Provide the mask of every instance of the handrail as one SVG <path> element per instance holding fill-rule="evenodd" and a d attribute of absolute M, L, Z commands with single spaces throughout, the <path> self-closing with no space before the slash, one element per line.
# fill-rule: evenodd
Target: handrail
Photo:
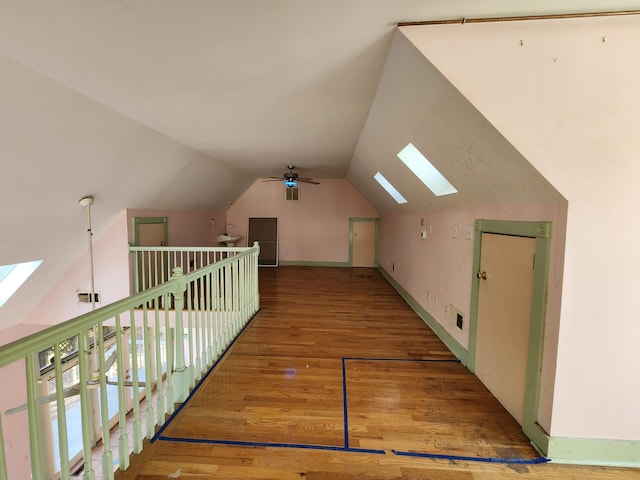
<path fill-rule="evenodd" d="M 187 273 L 241 252 L 245 251 L 248 247 L 184 247 L 162 246 L 130 246 L 129 250 L 132 255 L 132 262 L 134 278 L 132 291 L 137 292 L 166 281 L 170 278 L 173 268 L 178 267 L 182 268 L 183 272 Z"/>
<path fill-rule="evenodd" d="M 259 308 L 257 268 L 259 249 L 257 242 L 251 248 L 161 247 L 131 247 L 132 252 L 156 251 L 173 252 L 174 258 L 188 259 L 195 252 L 203 252 L 196 262 L 199 268 L 185 272 L 174 261 L 172 275 L 168 280 L 145 290 L 32 335 L 0 347 L 0 369 L 24 360 L 27 383 L 27 401 L 32 475 L 33 479 L 49 479 L 59 468 L 61 480 L 69 479 L 69 443 L 72 433 L 67 431 L 65 398 L 79 395 L 84 479 L 95 479 L 93 448 L 100 437 L 102 478 L 114 479 L 114 463 L 122 470 L 128 469 L 130 452 L 141 453 L 143 437 L 151 438 L 156 430 L 173 411 L 175 403 L 184 401 L 189 391 L 219 357 Z M 61 342 L 78 337 L 77 365 L 70 367 L 62 361 Z M 54 380 L 41 381 L 39 353 L 44 351 L 51 352 L 54 369 L 46 372 Z M 111 451 L 109 438 L 111 421 L 119 425 L 118 455 Z M 63 367 L 77 369 L 77 384 L 70 387 L 62 383 Z M 7 460 L 4 449 L 0 448 L 0 480 L 7 480 Z M 47 437 L 50 442 L 57 441 L 60 459 L 51 459 L 51 447 L 44 444 Z M 133 439 L 126 431 L 127 414 L 133 417 Z M 107 327 L 115 329 L 115 336 L 108 341 L 104 331 Z M 5 445 L 0 416 L 0 446 Z M 110 404 L 119 410 L 114 416 Z M 57 427 L 51 426 L 55 415 Z M 146 409 L 139 408 L 144 400 Z"/>
<path fill-rule="evenodd" d="M 100 323 L 101 319 L 115 317 L 118 313 L 122 313 L 166 294 L 171 293 L 177 280 L 171 279 L 165 283 L 107 305 L 36 333 L 25 338 L 19 339 L 0 347 L 0 368 L 8 365 L 25 357 L 25 353 L 37 353 L 57 343 L 73 336 L 80 330 L 92 327 Z"/>

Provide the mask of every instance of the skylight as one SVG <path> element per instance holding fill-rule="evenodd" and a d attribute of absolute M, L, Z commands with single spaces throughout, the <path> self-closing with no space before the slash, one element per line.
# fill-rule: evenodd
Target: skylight
<path fill-rule="evenodd" d="M 408 202 L 396 189 L 379 171 L 373 176 L 376 180 L 394 199 L 398 204 L 403 204 Z"/>
<path fill-rule="evenodd" d="M 43 260 L 38 260 L 36 261 L 26 262 L 17 264 L 0 266 L 0 307 L 4 305 L 6 302 L 41 264 Z"/>
<path fill-rule="evenodd" d="M 420 151 L 410 142 L 402 151 L 400 151 L 397 155 L 414 174 L 437 196 L 441 196 L 450 194 L 457 193 L 457 189 L 442 175 Z"/>

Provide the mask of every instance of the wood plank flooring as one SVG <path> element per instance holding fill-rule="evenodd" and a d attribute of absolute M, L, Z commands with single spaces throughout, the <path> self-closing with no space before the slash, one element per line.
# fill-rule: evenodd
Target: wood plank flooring
<path fill-rule="evenodd" d="M 516 422 L 473 375 L 469 373 L 374 269 L 283 267 L 260 269 L 261 309 L 220 363 L 155 442 L 127 473 L 117 475 L 121 479 L 292 479 L 325 480 L 378 479 L 481 480 L 498 478 L 593 479 L 640 479 L 638 470 L 538 464 L 484 463 L 463 458 L 536 461 L 537 456 Z M 442 455 L 448 458 L 425 458 L 419 455 Z"/>

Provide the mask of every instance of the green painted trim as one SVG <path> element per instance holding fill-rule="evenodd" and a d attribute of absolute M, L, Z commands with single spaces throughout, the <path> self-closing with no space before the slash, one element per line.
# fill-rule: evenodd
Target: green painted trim
<path fill-rule="evenodd" d="M 375 222 L 375 226 L 374 241 L 375 242 L 374 249 L 374 266 L 378 266 L 378 251 L 379 229 L 379 218 L 369 217 L 353 217 L 349 219 L 349 266 L 353 266 L 353 224 L 357 222 Z"/>
<path fill-rule="evenodd" d="M 474 373 L 476 365 L 479 292 L 479 282 L 474 273 L 479 271 L 482 249 L 482 233 L 490 233 L 535 238 L 535 257 L 528 351 L 523 420 L 522 430 L 541 453 L 546 456 L 549 445 L 549 437 L 537 422 L 539 406 L 544 334 L 544 328 L 546 317 L 546 309 L 552 225 L 550 222 L 531 222 L 484 220 L 480 219 L 475 221 L 474 253 L 473 257 L 471 303 L 470 313 L 468 367 Z"/>
<path fill-rule="evenodd" d="M 536 421 L 530 429 L 530 433 L 527 435 L 530 440 L 532 445 L 538 452 L 542 456 L 546 456 L 549 446 L 549 441 L 550 437 Z"/>
<path fill-rule="evenodd" d="M 493 233 L 536 238 L 551 238 L 551 222 L 545 222 L 510 221 L 477 219 L 475 223 L 475 230 L 485 233 Z"/>
<path fill-rule="evenodd" d="M 387 280 L 416 313 L 427 325 L 445 344 L 460 361 L 466 366 L 468 359 L 468 353 L 466 349 L 438 322 L 390 275 L 383 267 L 378 266 L 378 269 Z"/>
<path fill-rule="evenodd" d="M 547 296 L 551 242 L 549 237 L 536 237 L 534 268 L 532 291 L 532 300 L 530 316 L 530 321 L 524 406 L 523 431 L 531 439 L 538 420 L 540 389 L 544 343 L 544 335 L 546 316 Z M 551 227 L 550 224 L 548 229 L 550 233 Z"/>
<path fill-rule="evenodd" d="M 553 462 L 562 463 L 626 467 L 640 467 L 640 440 L 626 440 L 592 439 L 560 437 L 551 437 L 547 455 Z"/>
<path fill-rule="evenodd" d="M 312 261 L 292 261 L 278 260 L 278 266 L 297 266 L 320 267 L 339 267 L 346 268 L 351 267 L 351 264 L 348 262 L 334 262 Z"/>
<path fill-rule="evenodd" d="M 139 230 L 138 226 L 141 224 L 164 224 L 164 239 L 165 245 L 168 245 L 168 217 L 133 217 L 132 222 L 133 220 L 134 235 L 133 242 L 133 246 L 139 246 Z"/>

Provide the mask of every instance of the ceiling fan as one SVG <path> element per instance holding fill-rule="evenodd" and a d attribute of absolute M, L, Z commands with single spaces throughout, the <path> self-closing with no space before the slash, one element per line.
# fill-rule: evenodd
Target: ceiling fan
<path fill-rule="evenodd" d="M 289 165 L 286 167 L 290 170 L 282 175 L 282 177 L 271 177 L 268 179 L 263 180 L 263 182 L 278 181 L 282 181 L 286 187 L 292 188 L 297 186 L 299 182 L 308 183 L 318 185 L 320 182 L 315 181 L 311 178 L 299 177 L 299 174 L 293 171 L 296 167 L 293 165 Z"/>

